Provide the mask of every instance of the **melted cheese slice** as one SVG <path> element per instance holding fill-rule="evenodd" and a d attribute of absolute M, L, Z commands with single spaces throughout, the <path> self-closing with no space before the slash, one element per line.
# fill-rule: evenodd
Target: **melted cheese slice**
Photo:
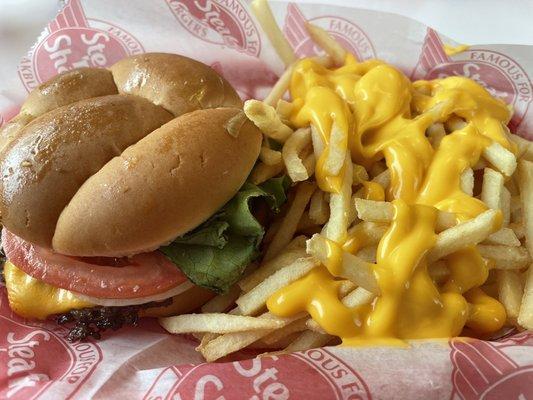
<path fill-rule="evenodd" d="M 12 310 L 19 315 L 28 318 L 45 320 L 49 315 L 65 313 L 73 309 L 79 309 L 93 306 L 92 304 L 79 299 L 70 291 L 52 286 L 30 276 L 25 273 L 10 262 L 6 262 L 4 269 L 4 273 L 8 295 L 9 303 Z"/>

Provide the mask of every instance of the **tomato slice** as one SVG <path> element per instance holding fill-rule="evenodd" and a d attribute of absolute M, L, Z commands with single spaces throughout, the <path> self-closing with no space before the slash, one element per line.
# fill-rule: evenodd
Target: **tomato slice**
<path fill-rule="evenodd" d="M 188 281 L 186 277 L 179 268 L 158 251 L 139 254 L 132 257 L 119 259 L 107 258 L 79 258 L 62 255 L 45 248 L 34 245 L 13 234 L 4 228 L 2 232 L 2 244 L 7 258 L 16 266 L 27 274 L 50 285 L 93 297 L 113 299 L 129 299 L 150 296 L 162 293 Z"/>

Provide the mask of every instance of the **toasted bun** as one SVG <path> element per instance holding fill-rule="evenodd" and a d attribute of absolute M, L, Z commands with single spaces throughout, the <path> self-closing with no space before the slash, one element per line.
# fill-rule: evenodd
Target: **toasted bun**
<path fill-rule="evenodd" d="M 12 232 L 35 244 L 47 247 L 51 246 L 56 223 L 61 212 L 86 179 L 101 169 L 107 162 L 127 148 L 171 119 L 172 115 L 163 109 L 140 97 L 125 95 L 110 95 L 81 101 L 56 109 L 37 118 L 27 125 L 4 151 L 0 164 L 0 172 L 3 178 L 0 184 L 0 209 L 3 224 Z"/>
<path fill-rule="evenodd" d="M 238 114 L 228 130 L 233 133 L 246 119 L 238 109 L 217 110 L 222 105 L 241 107 L 242 103 L 233 88 L 211 68 L 187 57 L 153 52 L 120 61 L 109 69 L 83 68 L 66 72 L 41 85 L 29 95 L 19 114 L 0 131 L 0 216 L 6 228 L 29 242 L 74 255 L 128 255 L 155 248 L 201 223 L 235 194 L 250 171 L 258 155 L 261 135 L 249 120 L 242 128 L 237 138 L 228 134 L 223 125 Z M 172 122 L 163 129 L 155 131 L 176 116 L 199 109 L 211 109 Z"/>
<path fill-rule="evenodd" d="M 0 129 L 0 155 L 6 147 L 16 138 L 24 126 L 25 126 L 35 118 L 28 114 L 20 113 L 11 120 Z"/>
<path fill-rule="evenodd" d="M 146 98 L 177 116 L 200 109 L 223 107 L 242 107 L 242 101 L 228 82 L 207 65 L 183 56 L 164 53 L 151 53 L 131 57 L 120 61 L 111 67 L 114 79 L 120 93 L 126 93 L 138 95 Z"/>
<path fill-rule="evenodd" d="M 120 60 L 108 70 L 101 68 L 80 68 L 62 73 L 42 84 L 30 93 L 26 102 L 22 105 L 20 114 L 0 129 L 0 153 L 18 135 L 22 128 L 35 118 L 54 109 L 86 99 L 119 93 L 136 95 L 147 99 L 156 105 L 160 105 L 175 116 L 198 109 L 222 107 L 242 107 L 242 101 L 228 82 L 208 66 L 189 58 L 173 54 L 159 53 L 148 53 Z"/>
<path fill-rule="evenodd" d="M 0 153 L 18 134 L 22 128 L 35 118 L 57 108 L 82 100 L 102 96 L 114 94 L 118 94 L 111 72 L 105 69 L 97 68 L 78 68 L 56 76 L 48 81 L 42 84 L 30 93 L 26 101 L 22 105 L 20 114 L 7 124 L 0 131 Z"/>
<path fill-rule="evenodd" d="M 44 83 L 30 93 L 27 99 L 21 108 L 21 112 L 36 117 L 55 109 L 81 100 L 114 94 L 119 94 L 110 71 L 102 68 L 78 68 L 59 75 Z"/>
<path fill-rule="evenodd" d="M 113 159 L 87 180 L 74 196 L 59 218 L 53 240 L 53 249 L 64 254 L 82 256 L 125 256 L 155 249 L 199 225 L 232 198 L 245 181 L 258 156 L 262 138 L 260 131 L 249 121 L 243 118 L 243 111 L 232 108 L 220 108 L 211 110 L 199 110 L 174 119 L 123 152 L 120 156 Z M 227 127 L 237 118 L 244 122 L 236 133 Z"/>

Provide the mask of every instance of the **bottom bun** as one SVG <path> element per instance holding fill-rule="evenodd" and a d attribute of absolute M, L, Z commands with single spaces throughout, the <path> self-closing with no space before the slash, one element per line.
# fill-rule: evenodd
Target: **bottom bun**
<path fill-rule="evenodd" d="M 172 304 L 167 306 L 150 308 L 141 310 L 139 314 L 140 317 L 165 317 L 187 313 L 194 311 L 200 307 L 216 295 L 216 293 L 198 286 L 193 286 L 192 288 L 172 298 L 173 300 Z"/>

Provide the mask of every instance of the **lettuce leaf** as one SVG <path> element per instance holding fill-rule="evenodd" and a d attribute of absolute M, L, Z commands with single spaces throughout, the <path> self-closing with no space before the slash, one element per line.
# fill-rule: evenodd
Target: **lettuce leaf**
<path fill-rule="evenodd" d="M 280 207 L 286 200 L 286 192 L 289 182 L 285 177 L 271 179 L 258 187 L 248 182 L 240 190 L 224 207 L 211 218 L 193 231 L 176 239 L 170 244 L 159 249 L 171 260 L 175 263 L 190 280 L 197 285 L 204 287 L 219 293 L 224 293 L 235 283 L 239 280 L 248 264 L 259 256 L 258 248 L 264 235 L 264 229 L 253 215 L 251 209 L 251 204 L 254 199 L 263 198 L 274 212 L 278 212 Z"/>

